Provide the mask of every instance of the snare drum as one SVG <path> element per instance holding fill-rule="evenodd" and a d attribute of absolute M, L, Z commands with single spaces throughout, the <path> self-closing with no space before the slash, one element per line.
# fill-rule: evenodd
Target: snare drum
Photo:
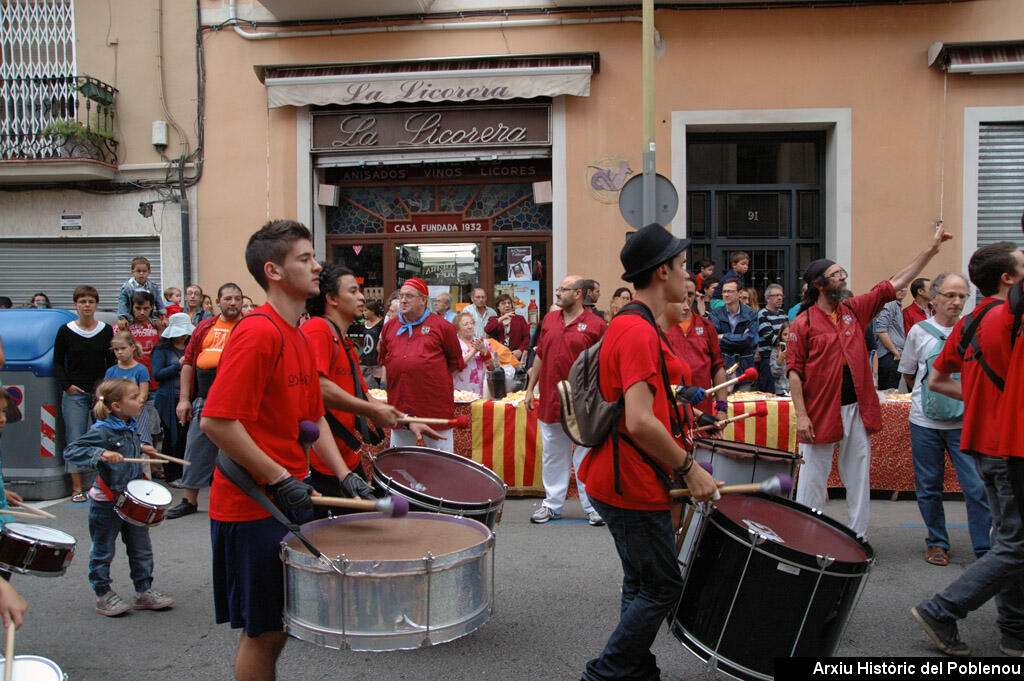
<path fill-rule="evenodd" d="M 159 524 L 164 518 L 165 513 L 172 501 L 171 493 L 161 485 L 152 481 L 139 479 L 130 481 L 124 490 L 117 495 L 114 506 L 116 513 L 125 521 L 136 526 L 154 526 Z"/>
<path fill-rule="evenodd" d="M 402 496 L 408 500 L 411 509 L 472 518 L 481 522 L 491 529 L 500 521 L 501 510 L 508 487 L 494 472 L 470 459 L 456 454 L 423 447 L 396 447 L 385 450 L 373 458 L 373 483 L 376 488 L 388 494 Z"/>
<path fill-rule="evenodd" d="M 13 681 L 67 681 L 68 677 L 56 663 L 44 657 L 32 655 L 15 655 L 12 676 Z M 6 660 L 0 657 L 0 679 L 5 671 Z"/>
<path fill-rule="evenodd" d="M 716 501 L 699 530 L 689 557 L 690 567 L 684 577 L 683 593 L 668 622 L 674 635 L 693 654 L 732 677 L 746 681 L 774 679 L 774 657 L 834 657 L 873 563 L 873 549 L 850 529 L 816 511 L 789 500 L 758 494 L 754 495 L 727 495 Z"/>
<path fill-rule="evenodd" d="M 490 618 L 494 593 L 493 532 L 476 520 L 416 511 L 401 518 L 390 518 L 378 513 L 362 513 L 320 520 L 303 525 L 302 531 L 320 551 L 334 559 L 344 577 L 311 555 L 293 534 L 286 535 L 280 547 L 285 573 L 285 630 L 292 636 L 327 648 L 366 651 L 408 650 L 448 642 L 474 632 Z"/>
<path fill-rule="evenodd" d="M 18 573 L 49 577 L 57 577 L 64 574 L 73 557 L 76 545 L 76 539 L 67 533 L 45 526 L 13 522 L 6 524 L 0 534 L 0 567 Z"/>

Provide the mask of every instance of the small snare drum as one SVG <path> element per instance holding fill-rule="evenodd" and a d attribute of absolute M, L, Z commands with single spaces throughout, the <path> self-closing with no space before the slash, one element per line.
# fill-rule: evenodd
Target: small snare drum
<path fill-rule="evenodd" d="M 171 492 L 159 484 L 148 480 L 132 480 L 126 486 L 125 490 L 117 495 L 115 502 L 115 511 L 126 522 L 139 526 L 154 526 L 162 522 L 167 508 L 172 502 Z"/>
<path fill-rule="evenodd" d="M 44 657 L 32 655 L 16 655 L 14 659 L 12 679 L 16 681 L 67 681 L 68 677 L 56 663 Z M 0 677 L 5 672 L 6 660 L 0 657 Z"/>
<path fill-rule="evenodd" d="M 19 573 L 50 577 L 56 577 L 64 574 L 73 557 L 76 544 L 75 538 L 67 533 L 45 526 L 13 522 L 6 524 L 0 534 L 0 567 Z"/>

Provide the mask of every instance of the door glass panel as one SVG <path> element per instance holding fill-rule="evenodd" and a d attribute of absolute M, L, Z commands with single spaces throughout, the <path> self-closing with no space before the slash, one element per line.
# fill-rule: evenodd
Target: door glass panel
<path fill-rule="evenodd" d="M 798 217 L 797 221 L 798 227 L 798 238 L 805 239 L 811 239 L 819 237 L 819 192 L 815 191 L 798 191 Z"/>
<path fill-rule="evenodd" d="M 814 244 L 802 244 L 797 246 L 797 277 L 802 278 L 804 272 L 811 262 L 818 258 L 819 245 Z"/>
<path fill-rule="evenodd" d="M 710 218 L 709 203 L 709 192 L 690 192 L 689 197 L 689 212 L 688 217 L 689 223 L 688 236 L 691 238 L 706 238 L 709 234 L 709 222 Z"/>
<path fill-rule="evenodd" d="M 364 295 L 367 300 L 374 299 L 383 300 L 384 294 L 383 267 L 383 244 L 377 243 L 364 244 L 366 245 L 342 244 L 333 245 L 331 260 L 347 267 L 354 272 L 357 278 L 361 283 Z"/>
<path fill-rule="evenodd" d="M 717 194 L 719 215 L 719 237 L 744 237 L 773 238 L 788 236 L 789 226 L 789 192 L 721 192 Z"/>
<path fill-rule="evenodd" d="M 550 299 L 548 288 L 548 258 L 546 242 L 502 242 L 493 244 L 493 258 L 495 289 L 489 301 L 493 301 L 500 293 L 507 293 L 512 296 L 517 313 L 527 319 L 532 331 L 534 326 L 547 309 L 547 303 Z"/>
<path fill-rule="evenodd" d="M 458 310 L 460 303 L 468 303 L 471 291 L 479 285 L 479 244 L 471 242 L 461 243 L 430 243 L 404 244 L 395 247 L 396 255 L 397 284 L 413 277 L 421 278 L 428 286 L 430 302 L 431 306 L 435 297 L 441 293 L 448 293 L 452 300 L 452 311 Z"/>
<path fill-rule="evenodd" d="M 753 287 L 757 292 L 759 302 L 762 307 L 764 306 L 764 290 L 769 283 L 781 283 L 785 286 L 785 269 L 786 261 L 784 249 L 747 249 L 750 256 L 750 269 L 746 275 L 747 285 Z"/>
<path fill-rule="evenodd" d="M 687 144 L 687 181 L 689 185 L 722 184 L 811 184 L 819 182 L 816 146 L 813 141 L 774 141 L 762 140 L 714 142 L 694 141 Z"/>

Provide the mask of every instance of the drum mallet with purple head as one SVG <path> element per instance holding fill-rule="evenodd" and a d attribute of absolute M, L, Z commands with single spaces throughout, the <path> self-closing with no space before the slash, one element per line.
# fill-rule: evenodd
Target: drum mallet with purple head
<path fill-rule="evenodd" d="M 754 483 L 731 485 L 722 487 L 718 490 L 720 494 L 755 493 L 759 492 L 775 496 L 786 496 L 793 490 L 793 479 L 790 475 L 780 474 L 767 479 L 759 483 Z M 691 492 L 687 489 L 674 489 L 669 491 L 672 497 L 689 497 Z"/>
<path fill-rule="evenodd" d="M 768 412 L 767 404 L 763 401 L 755 402 L 756 406 L 754 411 L 741 414 L 719 421 L 717 423 L 699 427 L 694 430 L 700 432 L 717 429 L 731 423 L 752 417 L 760 417 L 767 416 Z"/>
<path fill-rule="evenodd" d="M 367 499 L 357 499 L 340 497 L 312 496 L 311 500 L 314 505 L 323 506 L 347 508 L 364 511 L 374 511 L 379 512 L 389 517 L 398 518 L 407 515 L 409 511 L 409 504 L 406 498 L 398 496 L 392 496 L 377 500 Z"/>
<path fill-rule="evenodd" d="M 299 424 L 299 430 L 298 441 L 305 451 L 316 442 L 320 436 L 320 431 L 317 423 L 309 420 L 302 420 Z"/>

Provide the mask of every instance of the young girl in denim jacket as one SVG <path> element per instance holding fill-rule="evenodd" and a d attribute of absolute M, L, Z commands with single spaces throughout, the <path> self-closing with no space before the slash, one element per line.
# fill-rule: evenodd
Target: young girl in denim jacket
<path fill-rule="evenodd" d="M 142 411 L 143 405 L 139 386 L 129 379 L 118 378 L 103 381 L 96 390 L 97 400 L 93 411 L 96 421 L 83 436 L 66 447 L 63 457 L 79 466 L 96 468 L 98 476 L 88 495 L 90 499 L 89 528 L 92 543 L 89 566 L 89 579 L 97 597 L 96 612 L 108 616 L 119 615 L 132 608 L 139 610 L 161 610 L 174 604 L 171 598 L 152 589 L 153 555 L 148 528 L 127 523 L 114 511 L 114 498 L 133 480 L 145 478 L 142 464 L 123 460 L 156 452 L 151 445 L 143 445 L 136 430 L 136 419 Z M 111 590 L 110 565 L 114 555 L 116 539 L 120 534 L 125 545 L 136 595 L 130 604 Z"/>

